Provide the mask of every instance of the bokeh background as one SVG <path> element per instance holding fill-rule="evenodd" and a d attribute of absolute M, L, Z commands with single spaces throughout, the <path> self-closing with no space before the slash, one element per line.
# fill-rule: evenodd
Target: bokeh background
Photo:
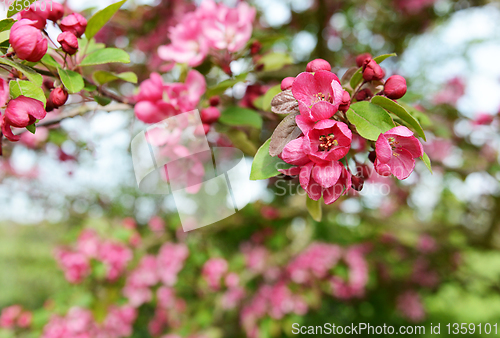
<path fill-rule="evenodd" d="M 410 89 L 402 101 L 416 106 L 428 139 L 424 147 L 433 163 L 433 175 L 419 162 L 414 173 L 404 182 L 372 176 L 361 193 L 351 193 L 330 206 L 323 206 L 323 221 L 317 223 L 306 213 L 305 196 L 294 181 L 282 177 L 254 183 L 251 193 L 254 202 L 231 218 L 192 232 L 183 234 L 172 197 L 145 195 L 137 189 L 129 150 L 131 138 L 145 127 L 130 111 L 96 111 L 64 121 L 39 144 L 8 145 L 0 164 L 0 309 L 17 303 L 33 313 L 33 332 L 2 330 L 2 337 L 37 337 L 53 313 L 65 314 L 72 307 L 89 308 L 98 322 L 107 306 L 126 302 L 121 292 L 128 274 L 145 254 L 155 254 L 167 242 L 183 243 L 190 251 L 175 285 L 177 298 L 184 301 L 182 309 L 171 310 L 161 332 L 188 337 L 292 337 L 291 324 L 319 325 L 329 321 L 341 326 L 359 322 L 394 325 L 465 323 L 500 323 L 500 168 L 499 164 L 500 54 L 500 6 L 497 1 L 408 0 L 342 1 L 259 0 L 248 2 L 258 9 L 252 40 L 261 42 L 263 55 L 271 51 L 289 55 L 292 63 L 273 71 L 251 72 L 246 79 L 224 93 L 225 99 L 238 103 L 259 97 L 287 76 L 295 76 L 314 58 L 327 59 L 340 77 L 354 64 L 356 55 L 366 52 L 376 55 L 395 52 L 399 55 L 382 63 L 388 74 L 405 75 Z M 97 40 L 129 51 L 133 62 L 126 69 L 136 72 L 140 81 L 162 68 L 155 49 L 169 40 L 165 31 L 178 20 L 176 15 L 191 10 L 195 4 L 184 1 L 129 1 L 100 34 Z M 92 266 L 92 276 L 77 284 L 68 283 L 54 256 L 55 248 L 73 246 L 83 229 L 92 229 L 102 237 L 132 244 L 134 236 L 141 238 L 122 278 L 114 283 L 102 281 L 102 267 Z M 204 268 L 208 259 L 223 259 L 228 263 L 227 271 L 238 275 L 242 296 L 234 295 L 236 305 L 228 304 L 229 287 L 210 288 L 210 275 L 218 273 Z M 328 279 L 304 283 L 282 282 L 280 273 L 295 269 L 321 269 L 336 248 L 342 248 L 344 259 L 327 271 Z M 270 136 L 278 121 L 262 112 L 265 122 L 262 130 L 244 130 L 245 138 L 230 138 L 230 142 L 248 155 L 248 164 L 257 148 Z M 156 297 L 140 307 L 131 337 L 153 337 L 151 324 L 158 312 Z M 68 1 L 69 7 L 87 13 L 113 2 Z M 197 68 L 206 75 L 209 86 L 229 77 L 205 63 Z M 331 291 L 336 279 L 355 282 L 357 277 L 359 292 Z M 230 64 L 234 76 L 248 71 L 254 61 L 246 56 Z M 128 97 L 137 90 L 134 84 L 118 84 L 112 89 Z M 156 216 L 165 223 L 165 229 L 152 231 L 151 219 Z M 211 141 L 228 132 L 222 126 L 208 134 Z M 172 82 L 179 77 L 179 71 L 176 67 L 163 76 Z M 279 187 L 291 184 L 285 195 Z M 174 260 L 172 252 L 165 259 Z"/>

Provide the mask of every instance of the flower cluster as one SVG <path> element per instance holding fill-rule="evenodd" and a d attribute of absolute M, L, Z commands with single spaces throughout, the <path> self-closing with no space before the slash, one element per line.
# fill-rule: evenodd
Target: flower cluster
<path fill-rule="evenodd" d="M 84 230 L 80 235 L 75 249 L 62 248 L 58 248 L 55 253 L 56 258 L 67 279 L 70 283 L 80 283 L 91 273 L 91 261 L 94 260 L 103 264 L 105 278 L 109 281 L 114 281 L 121 276 L 132 258 L 132 250 L 120 242 L 109 240 L 101 240 L 97 234 L 92 230 Z"/>
<path fill-rule="evenodd" d="M 162 77 L 157 73 L 152 73 L 149 79 L 142 82 L 139 89 L 139 93 L 135 97 L 136 103 L 134 109 L 137 118 L 146 123 L 156 123 L 168 117 L 195 109 L 199 102 L 201 96 L 205 93 L 206 87 L 205 77 L 195 70 L 190 70 L 184 83 L 164 83 Z"/>
<path fill-rule="evenodd" d="M 352 188 L 360 190 L 369 171 L 362 168 L 354 176 L 349 168 L 350 152 L 357 153 L 365 147 L 351 147 L 354 136 L 364 144 L 368 141 L 361 136 L 346 112 L 354 107 L 353 103 L 370 100 L 375 94 L 393 100 L 401 98 L 406 92 L 406 80 L 398 75 L 391 76 L 384 82 L 385 72 L 369 54 L 362 54 L 355 59 L 363 81 L 355 88 L 344 89 L 337 75 L 332 73 L 330 64 L 325 60 L 317 59 L 308 63 L 306 71 L 295 77 L 286 77 L 281 84 L 282 91 L 274 98 L 272 104 L 274 113 L 295 113 L 295 124 L 300 130 L 300 136 L 288 142 L 276 152 L 279 158 L 293 166 L 287 169 L 278 169 L 281 173 L 291 176 L 298 175 L 300 184 L 311 199 L 316 201 L 323 197 L 325 204 L 331 204 Z M 406 126 L 400 125 L 379 134 L 378 138 L 374 146 L 375 150 L 373 158 L 375 171 L 379 174 L 385 176 L 393 174 L 399 179 L 406 179 L 414 169 L 415 159 L 424 155 L 421 143 Z"/>
<path fill-rule="evenodd" d="M 185 15 L 180 23 L 170 29 L 169 35 L 171 42 L 169 45 L 159 47 L 158 52 L 159 56 L 165 61 L 179 63 L 186 63 L 192 67 L 200 65 L 204 60 L 206 56 L 210 53 L 216 57 L 226 58 L 226 55 L 221 56 L 216 53 L 219 51 L 226 51 L 230 53 L 234 53 L 240 51 L 245 45 L 250 38 L 252 33 L 252 24 L 255 17 L 256 11 L 245 2 L 240 2 L 236 8 L 231 8 L 222 3 L 216 3 L 211 0 L 206 0 L 194 11 Z M 228 65 L 230 60 L 223 59 L 225 65 Z"/>
<path fill-rule="evenodd" d="M 0 327 L 4 329 L 13 329 L 18 328 L 25 329 L 30 327 L 32 320 L 33 314 L 29 311 L 24 310 L 20 305 L 13 305 L 2 309 L 0 316 Z"/>

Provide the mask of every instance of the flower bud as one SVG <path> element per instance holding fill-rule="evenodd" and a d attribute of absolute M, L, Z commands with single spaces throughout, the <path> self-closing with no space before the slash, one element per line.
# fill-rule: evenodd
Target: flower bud
<path fill-rule="evenodd" d="M 373 95 L 373 94 L 370 89 L 366 88 L 365 88 L 361 90 L 356 94 L 356 97 L 355 97 L 357 101 L 362 101 L 370 99 Z"/>
<path fill-rule="evenodd" d="M 63 19 L 59 25 L 59 26 L 63 32 L 69 32 L 73 33 L 76 37 L 80 37 L 84 34 L 87 24 L 87 20 L 81 15 L 77 13 L 74 13 L 67 16 Z"/>
<path fill-rule="evenodd" d="M 21 137 L 12 133 L 11 127 L 23 128 L 35 123 L 37 119 L 42 119 L 47 115 L 43 104 L 41 101 L 23 96 L 20 96 L 8 102 L 3 118 L 2 129 L 3 134 L 11 141 L 18 141 Z"/>
<path fill-rule="evenodd" d="M 50 8 L 48 5 L 47 12 L 48 14 L 46 18 L 52 21 L 55 22 L 61 19 L 64 15 L 64 8 L 62 4 L 53 1 Z"/>
<path fill-rule="evenodd" d="M 371 151 L 370 153 L 369 151 L 368 159 L 373 163 L 375 162 L 376 158 L 376 153 L 375 151 Z"/>
<path fill-rule="evenodd" d="M 251 44 L 250 49 L 250 54 L 253 55 L 258 54 L 262 47 L 262 45 L 259 41 L 255 41 Z"/>
<path fill-rule="evenodd" d="M 351 177 L 352 187 L 353 189 L 357 191 L 361 191 L 364 185 L 364 183 L 365 179 L 361 177 L 356 176 L 358 175 L 354 175 Z"/>
<path fill-rule="evenodd" d="M 363 77 L 365 81 L 380 80 L 385 76 L 385 74 L 384 70 L 379 66 L 375 60 L 371 59 L 367 59 L 364 61 L 363 68 Z"/>
<path fill-rule="evenodd" d="M 61 48 L 67 53 L 71 55 L 75 54 L 77 52 L 78 48 L 78 40 L 76 36 L 72 33 L 68 31 L 62 33 L 58 35 L 57 41 L 61 44 Z"/>
<path fill-rule="evenodd" d="M 405 78 L 401 76 L 397 75 L 392 75 L 394 76 L 389 77 L 385 83 L 384 89 L 384 93 L 388 98 L 393 99 L 398 99 L 404 96 L 407 90 L 407 87 Z"/>
<path fill-rule="evenodd" d="M 322 59 L 316 59 L 309 62 L 306 67 L 306 71 L 309 72 L 316 72 L 322 70 L 331 71 L 331 66 L 326 60 Z"/>
<path fill-rule="evenodd" d="M 343 92 L 342 100 L 339 106 L 339 110 L 343 112 L 345 112 L 349 109 L 350 105 L 350 96 L 348 92 L 346 91 Z"/>
<path fill-rule="evenodd" d="M 365 53 L 358 55 L 356 58 L 356 63 L 358 67 L 362 67 L 366 59 L 370 60 L 372 58 L 371 54 L 367 53 Z"/>
<path fill-rule="evenodd" d="M 47 15 L 49 14 L 37 7 L 37 2 L 33 3 L 29 8 L 24 10 L 19 13 L 19 17 L 22 19 L 26 19 L 34 21 L 35 22 L 31 25 L 41 30 L 46 26 Z"/>
<path fill-rule="evenodd" d="M 210 106 L 214 107 L 218 105 L 219 105 L 220 101 L 220 97 L 216 95 L 216 96 L 211 97 L 209 100 L 209 102 Z"/>
<path fill-rule="evenodd" d="M 281 90 L 283 91 L 288 89 L 291 88 L 293 83 L 295 79 L 294 77 L 287 77 L 283 79 L 281 83 Z"/>
<path fill-rule="evenodd" d="M 208 108 L 202 109 L 200 114 L 202 122 L 205 124 L 211 124 L 217 121 L 219 118 L 221 114 L 217 107 L 209 107 Z"/>
<path fill-rule="evenodd" d="M 203 126 L 203 130 L 205 135 L 209 133 L 208 132 L 210 131 L 210 125 L 206 124 L 201 125 Z"/>
<path fill-rule="evenodd" d="M 65 104 L 68 98 L 68 92 L 63 88 L 54 88 L 56 89 L 52 90 L 49 96 L 49 99 L 52 103 L 55 108 L 57 108 Z"/>
<path fill-rule="evenodd" d="M 36 22 L 28 19 L 23 19 L 16 22 L 11 28 L 9 41 L 16 54 L 20 59 L 29 61 L 30 62 L 37 62 L 46 54 L 48 47 L 48 42 L 42 35 L 39 29 L 33 26 Z"/>

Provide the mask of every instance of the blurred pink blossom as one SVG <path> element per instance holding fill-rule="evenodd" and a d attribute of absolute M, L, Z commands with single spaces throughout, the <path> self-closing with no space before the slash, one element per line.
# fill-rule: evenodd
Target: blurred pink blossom
<path fill-rule="evenodd" d="M 398 296 L 396 302 L 397 309 L 400 311 L 401 315 L 411 321 L 416 322 L 422 321 L 425 317 L 425 311 L 419 295 L 416 291 L 411 291 L 411 290 L 403 293 Z"/>
<path fill-rule="evenodd" d="M 210 288 L 217 291 L 220 287 L 220 281 L 223 276 L 228 270 L 228 264 L 226 260 L 221 258 L 210 258 L 204 265 L 202 271 L 202 276 L 207 282 Z"/>
<path fill-rule="evenodd" d="M 157 259 L 157 267 L 159 276 L 162 282 L 167 286 L 173 286 L 177 281 L 177 275 L 183 267 L 185 259 L 188 257 L 189 253 L 188 249 L 186 245 L 182 244 L 165 243 L 161 248 L 158 254 Z"/>

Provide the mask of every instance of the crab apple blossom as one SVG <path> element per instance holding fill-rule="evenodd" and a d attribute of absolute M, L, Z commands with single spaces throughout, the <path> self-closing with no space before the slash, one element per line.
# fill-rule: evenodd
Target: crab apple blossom
<path fill-rule="evenodd" d="M 16 54 L 16 56 L 23 60 L 31 62 L 36 62 L 40 61 L 47 51 L 48 47 L 48 41 L 43 36 L 40 30 L 34 26 L 36 21 L 25 19 L 21 19 L 11 27 L 9 41 Z"/>
<path fill-rule="evenodd" d="M 291 88 L 293 83 L 295 79 L 294 77 L 287 77 L 283 79 L 281 83 L 281 90 L 283 91 L 288 89 Z"/>
<path fill-rule="evenodd" d="M 365 81 L 367 81 L 380 80 L 384 78 L 385 74 L 385 72 L 375 60 L 371 59 L 366 59 L 363 64 L 362 69 L 362 74 Z"/>
<path fill-rule="evenodd" d="M 51 91 L 50 96 L 49 94 L 49 99 L 54 107 L 55 108 L 57 108 L 65 104 L 68 98 L 68 93 L 66 89 L 58 87 Z"/>
<path fill-rule="evenodd" d="M 356 57 L 356 64 L 358 67 L 362 67 L 365 61 L 365 60 L 369 60 L 372 59 L 372 55 L 368 53 L 364 53 L 359 55 Z"/>
<path fill-rule="evenodd" d="M 343 89 L 337 76 L 329 71 L 319 70 L 313 74 L 305 72 L 298 75 L 292 85 L 292 94 L 298 102 L 300 113 L 313 121 L 317 121 L 330 118 L 337 112 L 339 106 L 342 102 L 343 93 Z"/>
<path fill-rule="evenodd" d="M 228 264 L 226 260 L 221 258 L 213 258 L 206 261 L 204 265 L 202 271 L 202 275 L 208 284 L 211 289 L 216 290 L 220 288 L 220 284 L 221 278 L 225 275 L 228 270 Z"/>
<path fill-rule="evenodd" d="M 67 31 L 62 33 L 57 37 L 57 41 L 61 44 L 61 49 L 62 47 L 63 51 L 71 55 L 75 54 L 77 51 L 79 46 L 78 45 L 78 41 L 77 37 L 71 32 Z"/>
<path fill-rule="evenodd" d="M 47 115 L 42 102 L 35 99 L 22 96 L 20 96 L 15 99 L 9 101 L 3 117 L 2 118 L 2 132 L 10 141 L 18 141 L 21 137 L 12 133 L 11 127 L 23 128 L 34 123 L 38 119 L 42 119 Z"/>
<path fill-rule="evenodd" d="M 81 14 L 77 13 L 73 13 L 63 18 L 59 26 L 63 32 L 69 32 L 73 33 L 76 37 L 80 37 L 84 34 L 87 25 L 87 21 Z"/>
<path fill-rule="evenodd" d="M 79 252 L 75 252 L 64 249 L 57 249 L 55 253 L 56 260 L 57 260 L 60 267 L 61 267 L 68 282 L 75 284 L 81 283 L 85 277 L 89 275 L 90 271 L 90 263 L 87 257 L 83 254 Z"/>
<path fill-rule="evenodd" d="M 321 120 L 315 124 L 313 128 L 304 132 L 303 152 L 308 155 L 309 159 L 316 163 L 321 163 L 338 160 L 344 157 L 349 151 L 352 139 L 352 132 L 345 123 L 332 120 Z"/>
<path fill-rule="evenodd" d="M 32 25 L 38 29 L 43 30 L 46 25 L 46 21 L 48 18 L 48 12 L 44 11 L 43 11 L 39 8 L 38 7 L 36 2 L 35 2 L 28 8 L 20 12 L 19 15 L 20 19 L 26 19 L 34 21 Z"/>
<path fill-rule="evenodd" d="M 51 20 L 51 21 L 55 22 L 61 19 L 64 15 L 64 6 L 61 4 L 54 1 L 51 4 L 51 6 L 47 6 L 46 13 L 47 11 L 47 19 Z"/>
<path fill-rule="evenodd" d="M 423 148 L 420 142 L 407 127 L 402 126 L 398 126 L 382 134 L 380 134 L 376 142 L 376 159 L 374 164 L 376 172 L 381 175 L 386 176 L 392 174 L 401 180 L 407 178 L 413 171 L 415 164 L 415 158 L 423 156 Z"/>
<path fill-rule="evenodd" d="M 331 66 L 326 60 L 322 59 L 316 59 L 309 62 L 306 67 L 306 71 L 309 72 L 316 72 L 322 70 L 327 71 L 331 71 Z"/>
<path fill-rule="evenodd" d="M 406 94 L 407 88 L 406 82 L 405 78 L 399 75 L 393 75 L 386 80 L 384 87 L 384 94 L 389 98 L 394 100 L 398 99 L 402 97 Z"/>
<path fill-rule="evenodd" d="M 200 115 L 202 123 L 211 124 L 217 121 L 220 117 L 221 113 L 218 108 L 214 107 L 209 107 L 201 110 Z"/>

